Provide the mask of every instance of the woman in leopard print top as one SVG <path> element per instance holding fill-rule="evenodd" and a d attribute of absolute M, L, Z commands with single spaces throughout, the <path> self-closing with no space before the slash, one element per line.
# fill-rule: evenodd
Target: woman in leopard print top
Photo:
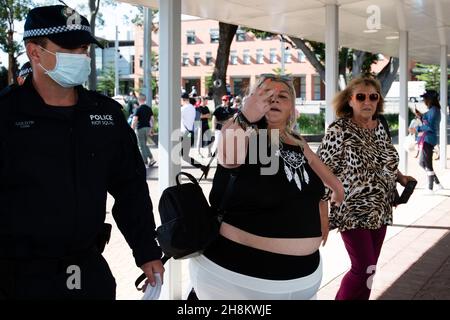
<path fill-rule="evenodd" d="M 386 231 L 386 226 L 392 224 L 392 204 L 397 180 L 404 186 L 412 177 L 402 175 L 398 169 L 399 157 L 383 125 L 378 119 L 379 115 L 383 110 L 383 99 L 379 82 L 371 78 L 357 78 L 350 82 L 347 88 L 338 94 L 333 102 L 338 120 L 330 125 L 319 149 L 318 153 L 323 162 L 329 166 L 334 174 L 342 181 L 345 191 L 344 202 L 338 206 L 332 204 L 329 217 L 330 230 L 336 228 L 340 231 L 346 248 L 351 260 L 351 269 L 342 280 L 341 286 L 336 296 L 336 300 L 363 299 L 368 300 L 371 289 L 367 284 L 367 279 L 372 275 L 379 256 Z M 330 199 L 326 194 L 323 200 Z"/>

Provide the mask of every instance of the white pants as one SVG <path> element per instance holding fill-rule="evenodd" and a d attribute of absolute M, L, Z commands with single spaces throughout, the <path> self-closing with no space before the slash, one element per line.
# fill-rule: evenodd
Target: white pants
<path fill-rule="evenodd" d="M 190 259 L 189 269 L 190 271 L 190 279 L 197 295 L 200 300 L 305 300 L 316 299 L 316 294 L 319 288 L 322 278 L 322 262 L 320 261 L 318 268 L 310 275 L 300 278 L 289 280 L 269 280 L 257 278 L 237 273 L 221 267 L 204 256 L 202 255 Z"/>

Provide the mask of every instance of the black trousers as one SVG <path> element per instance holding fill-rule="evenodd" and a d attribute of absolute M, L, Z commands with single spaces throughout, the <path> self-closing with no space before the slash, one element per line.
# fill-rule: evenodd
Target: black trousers
<path fill-rule="evenodd" d="M 422 151 L 420 157 L 419 163 L 422 168 L 426 171 L 428 178 L 428 189 L 432 190 L 433 188 L 433 183 L 439 184 L 440 182 L 433 170 L 433 152 L 434 146 L 426 142 L 424 142 L 422 147 Z"/>
<path fill-rule="evenodd" d="M 92 250 L 85 254 L 74 257 L 62 259 L 23 259 L 19 260 L 3 259 L 0 256 L 0 300 L 9 299 L 18 299 L 22 300 L 35 299 L 49 299 L 53 300 L 70 299 L 91 299 L 114 300 L 116 295 L 116 285 L 115 280 L 106 261 L 98 251 Z"/>

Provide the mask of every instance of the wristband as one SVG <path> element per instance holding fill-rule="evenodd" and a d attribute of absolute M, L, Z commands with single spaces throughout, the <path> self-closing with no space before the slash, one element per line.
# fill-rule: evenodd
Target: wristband
<path fill-rule="evenodd" d="M 245 117 L 241 111 L 240 111 L 235 114 L 234 113 L 233 119 L 234 123 L 236 123 L 245 131 L 247 131 L 249 128 L 254 130 L 258 131 L 258 128 L 256 124 L 252 123 L 250 123 L 246 117 Z"/>

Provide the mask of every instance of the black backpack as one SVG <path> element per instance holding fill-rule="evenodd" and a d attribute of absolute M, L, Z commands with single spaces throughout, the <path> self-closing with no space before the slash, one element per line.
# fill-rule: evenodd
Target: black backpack
<path fill-rule="evenodd" d="M 184 172 L 179 172 L 176 177 L 176 185 L 166 188 L 162 194 L 159 203 L 159 212 L 161 220 L 161 224 L 156 231 L 157 235 L 156 238 L 164 254 L 162 261 L 164 263 L 171 258 L 178 259 L 188 258 L 200 253 L 210 244 L 216 239 L 219 233 L 220 224 L 225 213 L 225 206 L 231 193 L 237 175 L 232 173 L 219 208 L 211 208 L 203 193 L 203 191 L 197 181 L 191 174 Z M 143 273 L 135 282 L 136 289 L 146 277 Z M 180 178 L 184 174 L 192 183 L 180 184 Z"/>
<path fill-rule="evenodd" d="M 184 172 L 179 172 L 176 177 L 176 185 L 165 189 L 162 194 L 159 203 L 159 212 L 161 220 L 161 224 L 157 229 L 157 239 L 162 250 L 165 256 L 181 259 L 203 250 L 218 236 L 220 223 L 218 218 L 218 213 L 210 207 L 199 184 L 193 176 Z M 185 176 L 193 183 L 180 183 L 180 176 Z"/>

